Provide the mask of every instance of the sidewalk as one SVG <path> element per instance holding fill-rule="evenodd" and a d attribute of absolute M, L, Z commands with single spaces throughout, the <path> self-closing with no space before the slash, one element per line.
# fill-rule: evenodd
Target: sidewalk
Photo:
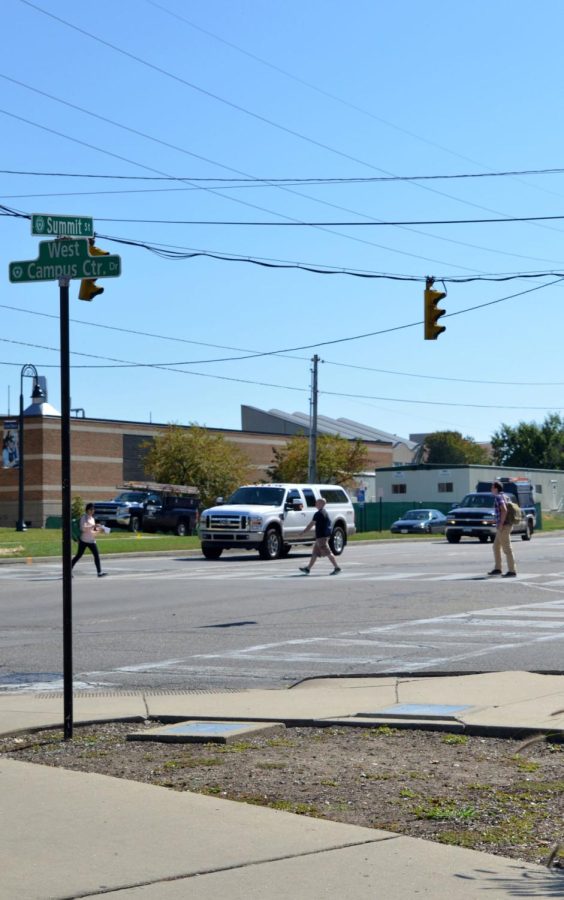
<path fill-rule="evenodd" d="M 564 875 L 541 867 L 380 831 L 336 823 L 144 784 L 2 759 L 0 763 L 3 832 L 0 886 L 0 900 L 58 900 L 104 896 L 145 900 L 206 900 L 260 898 L 264 900 L 325 900 L 427 897 L 431 900 L 468 900 L 525 897 L 564 898 Z M 564 677 L 518 672 L 449 677 L 315 679 L 282 691 L 252 690 L 235 694 L 107 693 L 75 695 L 74 723 L 112 718 L 218 719 L 263 721 L 390 724 L 477 730 L 484 733 L 548 731 L 564 734 Z M 0 693 L 0 735 L 50 725 L 62 725 L 62 696 L 48 694 Z"/>

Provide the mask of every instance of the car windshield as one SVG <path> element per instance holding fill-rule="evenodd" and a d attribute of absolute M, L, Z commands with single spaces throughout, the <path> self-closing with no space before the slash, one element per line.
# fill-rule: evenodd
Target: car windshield
<path fill-rule="evenodd" d="M 143 502 L 145 498 L 146 494 L 144 492 L 136 491 L 130 491 L 121 493 L 115 498 L 115 502 Z"/>
<path fill-rule="evenodd" d="M 494 506 L 494 498 L 493 494 L 468 494 L 460 504 L 461 507 L 470 508 L 489 508 Z"/>
<path fill-rule="evenodd" d="M 268 506 L 281 506 L 284 496 L 284 489 L 271 487 L 251 487 L 242 487 L 235 491 L 227 501 L 228 504 L 238 504 Z"/>
<path fill-rule="evenodd" d="M 430 513 L 426 510 L 410 510 L 402 517 L 406 520 L 420 520 L 429 518 Z"/>

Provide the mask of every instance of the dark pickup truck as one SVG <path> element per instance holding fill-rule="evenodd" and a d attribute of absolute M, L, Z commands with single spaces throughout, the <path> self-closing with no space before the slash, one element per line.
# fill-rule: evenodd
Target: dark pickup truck
<path fill-rule="evenodd" d="M 146 504 L 143 520 L 143 531 L 151 533 L 158 531 L 170 531 L 179 536 L 192 535 L 195 531 L 198 520 L 199 498 L 197 489 L 184 486 L 180 489 L 174 486 L 169 486 L 169 490 L 162 491 L 158 500 L 153 500 Z"/>
<path fill-rule="evenodd" d="M 146 504 L 153 502 L 158 502 L 159 496 L 158 491 L 151 490 L 144 488 L 135 488 L 125 487 L 111 500 L 94 502 L 94 516 L 97 523 L 114 527 L 124 527 L 133 532 L 139 531 L 142 526 Z"/>
<path fill-rule="evenodd" d="M 457 505 L 448 512 L 445 530 L 446 539 L 450 543 L 458 543 L 462 537 L 476 537 L 482 542 L 493 541 L 496 533 L 496 522 L 494 510 L 494 496 L 491 492 L 491 482 L 478 482 L 476 492 L 470 493 Z M 523 479 L 515 480 L 503 478 L 502 482 L 504 495 L 521 507 L 521 522 L 512 526 L 512 533 L 521 535 L 522 540 L 529 542 L 536 526 L 536 511 L 533 488 L 530 482 Z"/>

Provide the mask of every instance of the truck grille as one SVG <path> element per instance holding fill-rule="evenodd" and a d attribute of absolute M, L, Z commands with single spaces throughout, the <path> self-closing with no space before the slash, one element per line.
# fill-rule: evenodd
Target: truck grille
<path fill-rule="evenodd" d="M 246 530 L 248 519 L 245 515 L 241 516 L 237 514 L 215 514 L 206 517 L 206 528 L 217 531 L 227 531 Z"/>
<path fill-rule="evenodd" d="M 490 516 L 481 512 L 470 512 L 463 514 L 457 515 L 454 517 L 457 525 L 463 525 L 470 526 L 481 523 L 486 520 L 490 521 Z M 491 523 L 495 524 L 495 518 L 491 517 Z"/>
<path fill-rule="evenodd" d="M 100 515 L 105 515 L 110 516 L 115 514 L 117 510 L 117 506 L 114 504 L 95 503 L 94 508 L 95 516 Z"/>

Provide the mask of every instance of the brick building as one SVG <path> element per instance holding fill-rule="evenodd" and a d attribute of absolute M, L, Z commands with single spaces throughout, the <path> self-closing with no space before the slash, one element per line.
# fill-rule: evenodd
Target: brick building
<path fill-rule="evenodd" d="M 71 474 L 72 496 L 81 496 L 86 502 L 111 498 L 124 481 L 150 479 L 143 467 L 144 450 L 142 445 L 166 429 L 168 425 L 85 418 L 71 418 Z M 25 459 L 24 520 L 34 527 L 43 527 L 48 516 L 61 514 L 60 416 L 46 403 L 33 405 L 24 411 Z M 246 453 L 250 461 L 248 477 L 249 482 L 265 480 L 267 467 L 272 463 L 273 449 L 283 447 L 289 439 L 289 435 L 222 429 L 208 429 L 212 434 L 220 435 Z M 11 527 L 17 521 L 18 499 L 18 468 L 0 468 L 0 526 Z M 365 441 L 369 453 L 367 469 L 393 465 L 393 446 L 390 441 Z"/>

